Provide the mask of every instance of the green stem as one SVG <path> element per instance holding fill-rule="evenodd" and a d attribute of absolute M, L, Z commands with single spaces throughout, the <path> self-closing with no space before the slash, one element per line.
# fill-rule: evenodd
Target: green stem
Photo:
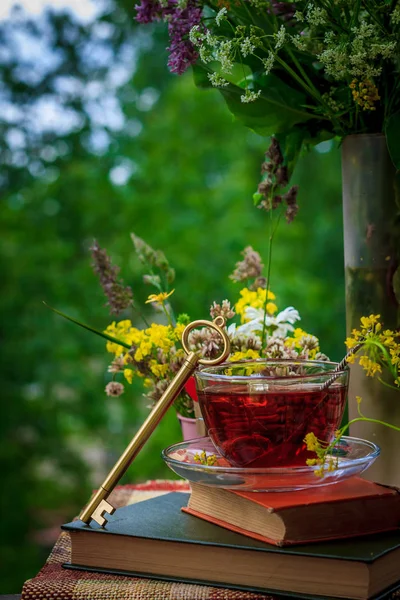
<path fill-rule="evenodd" d="M 368 422 L 378 424 L 387 427 L 396 431 L 400 432 L 400 428 L 387 422 L 376 419 L 361 416 L 353 419 L 340 429 L 340 433 L 334 440 L 331 444 L 328 445 L 324 452 L 325 456 L 331 452 L 338 443 L 344 434 L 354 423 L 359 422 Z"/>
<path fill-rule="evenodd" d="M 162 309 L 167 319 L 168 323 L 171 327 L 174 327 L 173 320 L 171 315 L 168 310 L 167 310 L 165 305 L 163 301 L 162 303 Z"/>
<path fill-rule="evenodd" d="M 400 432 L 400 427 L 398 427 L 387 422 L 376 419 L 365 417 L 358 417 L 353 419 L 343 427 L 343 431 L 345 431 L 352 425 L 357 422 L 368 422 L 382 425 L 384 426 Z"/>
<path fill-rule="evenodd" d="M 396 378 L 397 374 L 397 368 L 391 364 L 391 359 L 390 355 L 384 345 L 379 342 L 375 340 L 374 339 L 373 344 L 377 346 L 385 358 L 386 360 L 386 365 L 391 373 L 394 379 Z"/>
<path fill-rule="evenodd" d="M 316 99 L 321 105 L 320 97 L 314 93 L 313 89 L 309 87 L 309 85 L 304 82 L 297 74 L 279 55 L 275 54 L 275 58 L 281 65 L 306 92 L 310 95 Z"/>
<path fill-rule="evenodd" d="M 321 96 L 319 92 L 303 68 L 301 64 L 297 59 L 294 53 L 291 49 L 287 48 L 285 50 L 290 57 L 300 73 L 310 87 L 310 89 L 314 90 L 315 97 L 319 99 L 320 103 L 324 105 Z"/>
<path fill-rule="evenodd" d="M 139 317 L 140 317 L 147 328 L 150 326 L 147 320 L 141 310 L 136 306 L 134 302 L 132 304 L 133 311 L 137 313 Z"/>
<path fill-rule="evenodd" d="M 378 381 L 383 385 L 388 388 L 393 390 L 397 390 L 395 391 L 400 392 L 400 388 L 394 386 L 380 378 L 378 378 Z"/>
<path fill-rule="evenodd" d="M 336 121 L 336 126 L 340 126 L 328 105 L 323 100 L 319 91 L 315 86 L 312 81 L 308 76 L 301 64 L 297 59 L 294 52 L 290 48 L 286 48 L 287 53 L 295 65 L 297 69 L 307 83 L 310 88 L 313 92 L 313 96 L 319 103 L 327 112 L 330 116 L 330 120 L 335 124 Z"/>
<path fill-rule="evenodd" d="M 267 277 L 267 281 L 266 296 L 264 305 L 263 322 L 263 326 L 261 340 L 261 354 L 262 356 L 266 346 L 267 340 L 267 328 L 266 323 L 268 298 L 270 290 L 270 280 L 272 260 L 272 247 L 273 239 L 277 230 L 282 212 L 280 212 L 277 222 L 273 229 L 273 223 L 272 206 L 270 209 L 270 230 L 269 243 L 268 256 Z M 270 195 L 273 196 L 273 190 Z"/>

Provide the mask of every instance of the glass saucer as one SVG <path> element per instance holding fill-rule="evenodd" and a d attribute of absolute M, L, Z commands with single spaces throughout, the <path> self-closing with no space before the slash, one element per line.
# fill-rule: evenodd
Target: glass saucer
<path fill-rule="evenodd" d="M 333 471 L 325 471 L 323 478 L 314 474 L 317 467 L 311 466 L 268 468 L 243 468 L 231 466 L 226 460 L 219 455 L 209 437 L 199 438 L 175 444 L 162 451 L 162 458 L 175 473 L 191 482 L 197 482 L 206 485 L 245 491 L 262 492 L 268 492 L 291 491 L 334 484 L 361 473 L 371 466 L 380 453 L 380 448 L 372 442 L 357 438 L 344 436 L 331 455 L 338 459 L 338 467 Z M 215 455 L 216 462 L 213 466 L 201 464 L 195 461 L 194 454 L 201 454 L 205 450 L 206 456 Z"/>

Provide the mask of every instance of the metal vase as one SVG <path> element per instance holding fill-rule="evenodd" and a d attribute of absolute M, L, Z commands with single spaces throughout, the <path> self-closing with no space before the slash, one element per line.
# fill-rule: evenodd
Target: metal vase
<path fill-rule="evenodd" d="M 384 134 L 362 134 L 349 136 L 343 142 L 342 151 L 344 242 L 346 297 L 346 323 L 348 335 L 354 327 L 359 329 L 360 317 L 380 313 L 385 328 L 396 329 L 399 325 L 399 305 L 396 295 L 399 277 L 398 267 L 399 247 L 399 197 L 398 176 L 388 153 Z M 352 365 L 349 392 L 349 418 L 358 417 L 356 396 L 362 396 L 361 410 L 365 416 L 389 422 L 400 426 L 400 391 L 390 390 L 378 381 L 366 376 L 360 365 Z M 382 426 L 369 423 L 356 423 L 351 427 L 350 435 L 374 441 L 382 448 L 381 456 L 365 475 L 369 479 L 388 485 L 400 485 L 400 433 Z"/>

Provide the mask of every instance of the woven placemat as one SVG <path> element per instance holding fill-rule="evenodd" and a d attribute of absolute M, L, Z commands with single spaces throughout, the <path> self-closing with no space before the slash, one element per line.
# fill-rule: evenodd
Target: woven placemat
<path fill-rule="evenodd" d="M 36 577 L 27 581 L 23 587 L 21 600 L 279 600 L 269 595 L 193 584 L 158 581 L 149 579 L 129 577 L 63 569 L 62 564 L 71 560 L 71 544 L 69 534 L 62 531 L 45 565 Z M 188 483 L 181 481 L 151 481 L 137 486 L 120 486 L 115 489 L 110 499 L 113 505 L 117 508 L 173 491 L 189 492 Z"/>

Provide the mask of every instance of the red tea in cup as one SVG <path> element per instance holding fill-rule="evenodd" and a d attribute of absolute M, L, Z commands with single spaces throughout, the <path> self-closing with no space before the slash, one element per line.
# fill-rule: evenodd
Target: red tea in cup
<path fill-rule="evenodd" d="M 200 370 L 196 377 L 200 406 L 208 434 L 218 450 L 233 466 L 254 468 L 259 467 L 267 468 L 276 467 L 305 466 L 307 458 L 314 458 L 314 454 L 307 451 L 304 439 L 307 433 L 312 432 L 323 442 L 331 441 L 342 420 L 347 395 L 348 371 L 344 370 L 336 380 L 325 390 L 322 385 L 331 377 L 336 364 L 313 361 L 291 361 L 275 361 L 271 371 L 271 362 L 266 362 L 268 375 L 264 377 L 259 361 L 251 361 L 258 365 L 253 375 L 247 366 L 245 371 L 250 375 L 236 375 L 243 372 L 243 361 Z M 282 362 L 290 376 L 275 376 L 270 373 L 282 373 Z"/>

